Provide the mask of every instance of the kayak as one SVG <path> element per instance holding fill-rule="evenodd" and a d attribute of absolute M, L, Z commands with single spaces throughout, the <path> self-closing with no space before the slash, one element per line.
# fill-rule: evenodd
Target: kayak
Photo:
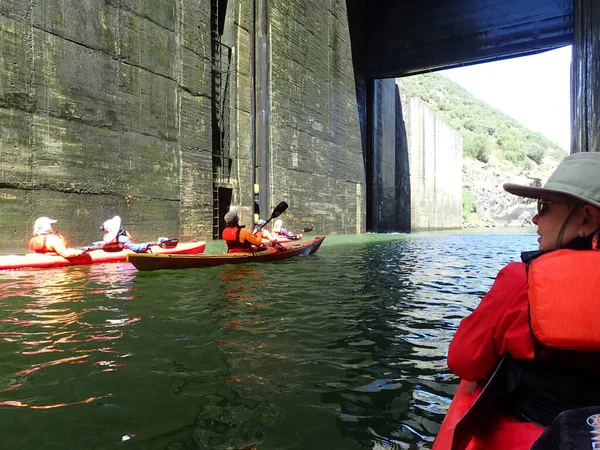
<path fill-rule="evenodd" d="M 0 255 L 0 270 L 10 270 L 28 268 L 45 268 L 60 267 L 76 265 L 86 265 L 100 263 L 110 263 L 126 261 L 128 254 L 136 254 L 129 250 L 124 250 L 116 252 L 106 252 L 100 249 L 96 249 L 87 252 L 75 257 L 66 259 L 54 253 L 40 254 L 42 253 L 10 254 Z M 159 244 L 150 246 L 151 254 L 196 254 L 201 253 L 205 250 L 206 242 L 191 242 L 189 243 L 178 243 L 174 248 L 162 248 Z"/>
<path fill-rule="evenodd" d="M 223 254 L 207 255 L 163 255 L 141 254 L 130 254 L 127 258 L 138 270 L 145 271 L 164 269 L 179 269 L 209 267 L 227 264 L 237 264 L 259 262 L 269 262 L 282 260 L 297 256 L 305 256 L 315 253 L 319 248 L 325 238 L 324 236 L 308 241 L 286 244 L 283 248 L 269 247 L 262 251 L 252 253 L 240 252 Z"/>
<path fill-rule="evenodd" d="M 481 420 L 480 414 L 485 414 L 485 410 L 489 410 L 488 406 L 482 405 L 484 410 L 477 413 L 477 417 L 467 414 L 474 404 L 480 397 L 482 390 L 482 384 L 462 380 L 459 385 L 446 415 L 434 442 L 432 450 L 452 450 L 456 449 L 477 450 L 498 450 L 505 449 L 518 450 L 529 449 L 544 430 L 540 426 L 530 423 L 521 421 L 516 418 L 506 414 L 495 413 L 493 419 L 489 419 L 485 433 L 477 432 L 471 433 L 475 427 L 471 427 L 475 420 Z"/>

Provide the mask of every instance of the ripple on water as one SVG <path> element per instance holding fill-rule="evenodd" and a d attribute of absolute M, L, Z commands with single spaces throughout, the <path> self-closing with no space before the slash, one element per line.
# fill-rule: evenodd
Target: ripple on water
<path fill-rule="evenodd" d="M 460 320 L 475 307 L 502 266 L 536 244 L 533 236 L 440 234 L 328 237 L 317 255 L 273 264 L 140 273 L 127 264 L 0 272 L 1 369 L 0 376 L 0 401 L 3 408 L 3 448 L 112 448 L 125 441 L 129 448 L 258 449 L 338 449 L 429 448 L 448 406 L 457 381 L 447 370 L 445 360 L 448 344 Z"/>

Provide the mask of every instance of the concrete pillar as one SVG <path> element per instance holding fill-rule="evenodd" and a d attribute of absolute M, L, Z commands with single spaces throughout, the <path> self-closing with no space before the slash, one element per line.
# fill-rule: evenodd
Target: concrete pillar
<path fill-rule="evenodd" d="M 600 151 L 600 28 L 600 2 L 596 0 L 574 0 L 574 34 L 572 80 L 572 130 L 571 153 L 582 151 Z"/>

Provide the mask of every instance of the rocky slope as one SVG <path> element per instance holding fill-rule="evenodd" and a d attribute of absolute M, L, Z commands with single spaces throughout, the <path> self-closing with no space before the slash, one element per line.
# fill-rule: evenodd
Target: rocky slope
<path fill-rule="evenodd" d="M 492 159 L 487 163 L 483 163 L 477 160 L 466 158 L 463 161 L 463 228 L 478 227 L 511 227 L 532 226 L 531 220 L 536 213 L 536 200 L 523 199 L 508 193 L 502 188 L 503 184 L 509 182 L 535 186 L 542 186 L 558 164 L 556 160 L 548 159 L 528 170 L 513 165 L 503 161 Z"/>

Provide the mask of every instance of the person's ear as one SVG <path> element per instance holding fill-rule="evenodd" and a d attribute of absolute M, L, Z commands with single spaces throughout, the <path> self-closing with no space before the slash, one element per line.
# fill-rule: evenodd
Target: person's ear
<path fill-rule="evenodd" d="M 582 209 L 583 209 L 583 227 L 585 235 L 590 235 L 600 227 L 600 208 L 590 205 L 584 205 Z"/>

